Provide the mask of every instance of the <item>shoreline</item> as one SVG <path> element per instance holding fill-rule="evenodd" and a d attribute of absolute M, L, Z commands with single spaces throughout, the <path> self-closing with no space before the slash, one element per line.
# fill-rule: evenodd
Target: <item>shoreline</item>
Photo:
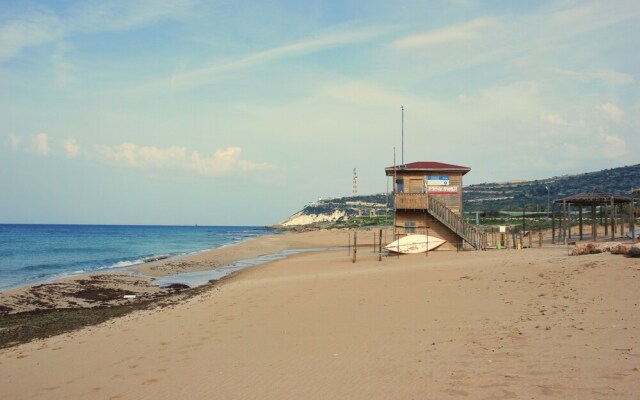
<path fill-rule="evenodd" d="M 178 259 L 232 245 L 239 244 L 246 240 L 266 235 L 278 233 L 264 227 L 258 226 L 239 227 L 235 226 L 203 226 L 194 228 L 189 226 L 140 225 L 19 224 L 0 224 L 0 226 L 16 226 L 18 230 L 8 232 L 10 244 L 12 233 L 18 236 L 16 247 L 22 246 L 45 232 L 45 228 L 60 233 L 60 243 L 63 253 L 77 251 L 67 243 L 85 232 L 74 228 L 101 228 L 105 230 L 92 230 L 88 232 L 98 241 L 104 233 L 115 242 L 113 244 L 119 251 L 95 252 L 95 258 L 80 251 L 78 259 L 74 259 L 75 254 L 70 254 L 70 258 L 56 259 L 54 254 L 50 254 L 51 258 L 44 258 L 38 253 L 41 249 L 36 249 L 36 269 L 41 264 L 53 263 L 53 271 L 43 269 L 39 277 L 36 273 L 21 273 L 22 268 L 26 270 L 35 266 L 21 263 L 22 259 L 12 259 L 11 255 L 5 260 L 9 278 L 3 281 L 4 285 L 0 288 L 0 293 L 31 286 L 53 283 L 59 281 L 88 275 L 118 273 L 127 274 L 136 267 L 160 261 Z M 123 237 L 136 234 L 154 238 L 137 242 L 132 246 L 123 245 Z M 175 230 L 155 232 L 156 228 L 170 228 Z M 40 227 L 31 237 L 31 226 Z M 21 241 L 23 229 L 27 241 Z M 82 244 L 76 247 L 80 250 L 86 250 Z M 185 237 L 193 240 L 187 243 Z M 214 232 L 212 238 L 210 232 Z"/>
<path fill-rule="evenodd" d="M 323 251 L 337 245 L 336 238 L 347 235 L 347 231 L 333 231 L 330 238 L 321 233 L 318 239 L 318 232 L 269 234 L 216 248 L 141 264 L 121 270 L 99 271 L 71 276 L 42 284 L 29 285 L 0 292 L 0 348 L 9 348 L 20 344 L 85 328 L 116 318 L 120 318 L 132 312 L 158 308 L 172 307 L 218 285 L 248 269 L 308 251 Z M 182 275 L 201 275 L 198 282 L 189 282 L 185 279 L 173 279 Z"/>
<path fill-rule="evenodd" d="M 639 313 L 640 260 L 607 253 L 568 257 L 566 245 L 520 250 L 445 252 L 378 259 L 374 251 L 360 250 L 355 264 L 345 250 L 302 253 L 242 270 L 191 296 L 162 306 L 145 309 L 76 331 L 0 350 L 0 373 L 8 377 L 3 389 L 9 398 L 177 398 L 348 398 L 359 399 L 468 397 L 473 398 L 602 398 L 610 396 L 632 399 L 640 390 Z M 316 245 L 344 241 L 333 232 L 318 232 L 316 237 L 286 236 L 288 247 L 312 240 Z"/>
<path fill-rule="evenodd" d="M 129 307 L 138 302 L 151 302 L 176 295 L 187 296 L 189 292 L 206 285 L 218 283 L 241 270 L 247 268 L 281 259 L 302 251 L 315 251 L 338 246 L 340 242 L 337 237 L 344 236 L 346 240 L 347 231 L 333 231 L 332 238 L 327 239 L 324 235 L 317 232 L 268 234 L 215 248 L 116 269 L 100 270 L 63 277 L 42 283 L 27 285 L 0 291 L 0 316 L 33 312 L 121 306 Z M 187 282 L 189 275 L 202 275 L 195 284 Z M 186 275 L 186 280 L 179 279 Z"/>

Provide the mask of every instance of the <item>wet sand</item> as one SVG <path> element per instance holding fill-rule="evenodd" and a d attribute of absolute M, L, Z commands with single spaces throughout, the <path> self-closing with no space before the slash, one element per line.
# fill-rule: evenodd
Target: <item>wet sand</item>
<path fill-rule="evenodd" d="M 199 294 L 165 308 L 138 311 L 103 324 L 0 351 L 0 373 L 4 398 L 83 398 L 128 399 L 151 398 L 290 399 L 489 398 L 603 398 L 634 399 L 640 391 L 640 292 L 640 260 L 607 253 L 568 257 L 568 247 L 548 245 L 540 249 L 444 252 L 379 259 L 369 248 L 359 249 L 357 263 L 353 263 L 346 250 L 303 253 L 245 270 Z M 276 248 L 327 247 L 346 244 L 346 231 L 266 237 L 264 255 Z M 263 249 L 258 243 L 248 254 L 262 253 Z"/>

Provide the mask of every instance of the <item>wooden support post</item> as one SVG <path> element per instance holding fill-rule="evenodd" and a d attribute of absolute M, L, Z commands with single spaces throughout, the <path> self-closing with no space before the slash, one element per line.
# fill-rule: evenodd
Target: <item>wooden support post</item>
<path fill-rule="evenodd" d="M 379 243 L 378 252 L 379 254 L 378 261 L 381 261 L 382 257 L 381 259 L 382 240 L 382 229 L 380 229 L 379 234 Z"/>
<path fill-rule="evenodd" d="M 615 236 L 615 224 L 616 212 L 614 198 L 612 195 L 611 200 L 611 210 L 612 208 L 611 215 L 611 240 L 614 240 Z"/>
<path fill-rule="evenodd" d="M 551 210 L 552 226 L 552 238 L 551 243 L 554 244 L 555 244 L 555 232 L 556 234 L 555 217 L 554 209 L 552 206 Z"/>
<path fill-rule="evenodd" d="M 351 253 L 351 231 L 349 231 L 348 234 L 348 254 L 350 257 Z"/>
<path fill-rule="evenodd" d="M 591 215 L 592 235 L 592 240 L 596 242 L 597 236 L 597 227 L 595 203 L 591 205 Z"/>
<path fill-rule="evenodd" d="M 625 214 L 623 205 L 620 205 L 620 237 L 624 237 L 624 220 L 627 218 L 627 214 Z"/>
<path fill-rule="evenodd" d="M 528 237 L 528 248 L 532 248 L 532 241 L 533 231 L 530 226 Z"/>
<path fill-rule="evenodd" d="M 372 250 L 375 255 L 376 249 L 376 233 L 374 230 L 373 235 L 373 243 Z"/>
<path fill-rule="evenodd" d="M 566 200 L 563 200 L 563 225 L 562 229 L 563 237 L 563 242 L 566 246 L 568 240 L 567 239 L 567 207 Z"/>
<path fill-rule="evenodd" d="M 542 247 L 543 239 L 543 235 L 542 228 L 539 228 L 538 234 L 539 236 L 539 247 Z"/>
<path fill-rule="evenodd" d="M 353 249 L 353 253 L 352 262 L 354 263 L 356 262 L 357 244 L 357 231 L 355 231 L 354 234 Z"/>
<path fill-rule="evenodd" d="M 630 213 L 629 218 L 630 216 L 630 222 L 629 226 L 632 237 L 632 239 L 634 242 L 638 239 L 635 236 L 635 217 L 634 212 L 635 206 L 635 202 L 633 198 L 631 198 L 630 209 Z"/>
<path fill-rule="evenodd" d="M 583 207 L 581 204 L 579 207 L 579 237 L 582 242 L 583 239 Z"/>
<path fill-rule="evenodd" d="M 619 223 L 620 229 L 620 236 L 623 237 L 624 237 L 624 230 L 625 220 L 624 205 L 621 204 L 620 207 L 620 219 Z"/>
<path fill-rule="evenodd" d="M 572 221 L 573 223 L 571 216 L 571 203 L 568 203 L 567 206 L 567 218 L 568 234 L 568 238 L 571 239 L 572 237 Z"/>
<path fill-rule="evenodd" d="M 608 213 L 609 215 L 608 209 L 606 203 L 604 206 L 604 225 L 605 231 L 604 233 L 605 237 L 608 236 L 609 232 Z M 601 205 L 601 219 L 602 217 L 603 209 Z"/>

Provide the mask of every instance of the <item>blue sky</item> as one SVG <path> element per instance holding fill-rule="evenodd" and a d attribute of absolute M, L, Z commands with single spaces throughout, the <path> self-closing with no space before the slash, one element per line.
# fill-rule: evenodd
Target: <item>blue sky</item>
<path fill-rule="evenodd" d="M 635 1 L 551 1 L 517 2 L 460 0 L 391 2 L 385 1 L 272 1 L 240 2 L 151 0 L 147 1 L 8 1 L 0 5 L 0 223 L 76 223 L 261 225 L 276 223 L 319 197 L 338 197 L 351 194 L 352 169 L 357 167 L 359 194 L 384 192 L 388 187 L 383 168 L 393 164 L 393 147 L 401 158 L 401 104 L 404 108 L 404 161 L 437 161 L 472 167 L 464 184 L 547 177 L 636 164 L 640 147 L 640 5 Z"/>

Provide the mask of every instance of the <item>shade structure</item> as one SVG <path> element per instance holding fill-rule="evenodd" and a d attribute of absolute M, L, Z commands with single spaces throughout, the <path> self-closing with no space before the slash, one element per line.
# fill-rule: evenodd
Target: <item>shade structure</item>
<path fill-rule="evenodd" d="M 557 238 L 566 244 L 572 236 L 571 228 L 572 224 L 572 216 L 576 213 L 571 210 L 577 207 L 578 213 L 579 239 L 583 241 L 583 211 L 585 207 L 590 207 L 591 230 L 592 240 L 597 240 L 598 233 L 597 226 L 597 209 L 600 213 L 600 218 L 603 222 L 605 230 L 605 236 L 609 235 L 609 224 L 611 228 L 610 230 L 611 240 L 615 238 L 616 221 L 619 221 L 621 237 L 623 234 L 625 216 L 628 221 L 630 230 L 633 232 L 635 223 L 634 208 L 634 198 L 605 192 L 595 189 L 591 190 L 554 201 L 552 213 L 552 242 L 555 243 Z M 556 216 L 559 207 L 559 227 L 556 238 Z M 623 207 L 629 204 L 627 216 L 624 212 Z"/>

